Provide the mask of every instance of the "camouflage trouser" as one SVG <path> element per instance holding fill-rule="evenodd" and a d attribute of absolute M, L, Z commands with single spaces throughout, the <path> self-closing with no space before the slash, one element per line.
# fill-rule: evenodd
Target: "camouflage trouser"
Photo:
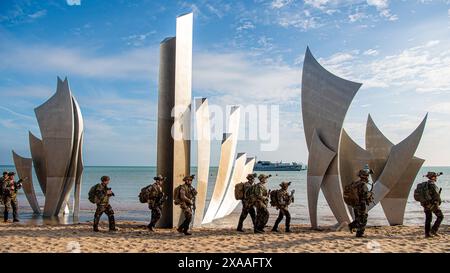
<path fill-rule="evenodd" d="M 10 212 L 12 207 L 13 219 L 18 220 L 18 202 L 16 197 L 6 196 L 3 197 L 4 211 L 4 221 L 7 221 L 9 216 L 9 210 Z"/>
<path fill-rule="evenodd" d="M 429 235 L 431 230 L 434 234 L 435 233 L 437 232 L 444 217 L 442 212 L 438 204 L 426 204 L 428 205 L 424 205 L 424 211 L 426 216 L 425 223 L 425 235 Z M 437 218 L 435 222 L 431 228 L 432 217 L 433 219 L 433 213 L 435 214 Z"/>
<path fill-rule="evenodd" d="M 98 228 L 98 225 L 100 221 L 100 219 L 103 213 L 105 213 L 108 217 L 109 225 L 109 229 L 111 230 L 115 229 L 115 225 L 114 212 L 111 206 L 112 205 L 106 204 L 108 205 L 99 205 L 98 203 L 96 211 L 94 215 L 94 229 Z"/>
<path fill-rule="evenodd" d="M 255 205 L 256 207 L 256 218 L 255 229 L 260 231 L 264 230 L 269 218 L 269 212 L 265 203 L 261 201 L 257 201 Z"/>
<path fill-rule="evenodd" d="M 360 235 L 360 236 L 364 234 L 366 225 L 367 225 L 368 214 L 366 210 L 366 206 L 365 204 L 361 204 L 358 206 L 354 207 L 354 212 L 355 220 L 349 225 L 351 229 L 357 229 L 357 236 Z"/>
<path fill-rule="evenodd" d="M 286 218 L 286 222 L 285 227 L 286 231 L 288 231 L 290 230 L 290 226 L 291 216 L 289 211 L 287 207 L 279 207 L 279 213 L 278 217 L 275 222 L 273 229 L 273 230 L 277 230 L 278 228 L 279 223 L 280 223 L 285 215 Z"/>
<path fill-rule="evenodd" d="M 192 209 L 191 207 L 186 205 L 187 204 L 182 203 L 180 207 L 181 207 L 182 212 L 184 215 L 184 220 L 182 224 L 181 224 L 179 228 L 184 232 L 186 232 L 190 229 L 189 228 L 192 218 L 193 214 Z"/>
<path fill-rule="evenodd" d="M 162 213 L 162 211 L 161 207 L 157 206 L 153 206 L 149 207 L 151 211 L 151 220 L 148 226 L 149 227 L 155 227 L 157 222 L 158 222 L 161 217 Z"/>
<path fill-rule="evenodd" d="M 242 211 L 239 220 L 237 230 L 242 230 L 244 221 L 247 217 L 249 213 L 254 227 L 255 229 L 256 213 L 255 209 L 253 206 L 250 202 L 242 201 Z"/>

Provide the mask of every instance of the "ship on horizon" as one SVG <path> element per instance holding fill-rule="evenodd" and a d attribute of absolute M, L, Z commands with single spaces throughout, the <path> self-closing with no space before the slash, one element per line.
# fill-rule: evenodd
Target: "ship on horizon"
<path fill-rule="evenodd" d="M 306 170 L 306 166 L 305 166 L 301 163 L 294 162 L 290 163 L 283 163 L 282 161 L 278 162 L 264 161 L 257 161 L 254 168 L 255 171 L 299 171 Z"/>

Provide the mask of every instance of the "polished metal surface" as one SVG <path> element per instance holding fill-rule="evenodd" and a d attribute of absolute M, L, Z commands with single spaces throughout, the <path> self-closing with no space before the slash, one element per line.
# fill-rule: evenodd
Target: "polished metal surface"
<path fill-rule="evenodd" d="M 413 133 L 397 145 L 393 146 L 390 152 L 385 166 L 379 177 L 377 179 L 374 185 L 373 191 L 374 195 L 374 202 L 368 208 L 371 209 L 386 196 L 399 180 L 402 175 L 404 175 L 416 151 L 419 144 L 426 124 L 427 116 L 426 116 L 421 123 Z"/>
<path fill-rule="evenodd" d="M 169 228 L 173 228 L 173 192 L 174 188 L 173 171 L 174 141 L 171 132 L 174 120 L 172 114 L 172 110 L 174 106 L 175 86 L 175 58 L 176 38 L 166 38 L 160 45 L 159 83 L 158 84 L 158 107 L 157 152 L 157 173 L 168 178 L 163 185 L 163 191 L 168 198 L 165 202 L 163 207 L 161 219 L 157 223 L 157 227 Z"/>
<path fill-rule="evenodd" d="M 380 202 L 390 225 L 402 225 L 403 223 L 408 196 L 416 176 L 424 162 L 424 160 L 413 156 L 409 162 L 404 172 L 400 176 L 398 180 L 390 186 L 388 193 L 382 198 Z M 370 115 L 368 117 L 366 132 L 366 148 L 371 154 L 372 158 L 369 165 L 374 171 L 372 178 L 375 182 L 380 177 L 385 167 L 394 145 L 378 128 Z"/>
<path fill-rule="evenodd" d="M 44 210 L 44 216 L 54 216 L 58 215 L 60 207 L 60 198 L 62 194 L 66 179 L 67 172 L 71 161 L 73 145 L 74 127 L 74 115 L 72 98 L 68 83 L 67 78 L 63 81 L 58 77 L 57 91 L 50 99 L 40 106 L 35 108 L 35 112 L 41 132 L 46 161 L 47 173 L 46 194 Z"/>
<path fill-rule="evenodd" d="M 190 158 L 191 110 L 192 88 L 192 44 L 193 22 L 193 12 L 177 17 L 176 27 L 175 72 L 174 103 L 173 114 L 174 118 L 173 129 L 173 135 L 174 139 L 173 148 L 174 153 L 173 158 L 173 187 L 183 184 L 183 177 L 190 174 Z M 172 204 L 173 208 L 173 224 L 181 223 L 184 217 L 181 213 L 180 207 Z"/>
<path fill-rule="evenodd" d="M 193 226 L 199 226 L 201 225 L 205 210 L 210 166 L 210 145 L 211 139 L 210 117 L 208 105 L 208 100 L 205 98 L 200 98 L 195 101 L 196 109 L 196 117 L 197 143 L 197 187 L 196 209 L 194 217 Z"/>
<path fill-rule="evenodd" d="M 45 153 L 42 140 L 41 140 L 35 136 L 30 132 L 29 133 L 29 142 L 31 154 L 35 172 L 41 189 L 45 197 L 46 190 L 47 174 L 47 173 Z"/>
<path fill-rule="evenodd" d="M 318 228 L 317 217 L 317 198 L 320 186 L 329 206 L 339 223 L 349 222 L 351 217 L 342 197 L 342 190 L 339 175 L 337 158 L 333 157 L 330 163 L 330 152 L 325 153 L 323 158 L 319 155 L 312 148 L 314 133 L 316 134 L 315 147 L 322 146 L 326 148 L 331 152 L 338 153 L 341 133 L 344 119 L 350 105 L 354 97 L 361 86 L 360 83 L 352 82 L 338 77 L 329 72 L 320 65 L 307 47 L 303 68 L 302 83 L 302 112 L 305 136 L 309 153 L 308 168 L 313 168 L 315 175 L 308 173 L 307 181 L 309 210 L 311 219 L 311 224 L 313 228 Z M 321 169 L 322 173 L 316 172 Z M 324 165 L 326 166 L 323 174 Z M 321 167 L 315 167 L 316 164 Z"/>
<path fill-rule="evenodd" d="M 217 175 L 212 196 L 207 208 L 204 218 L 202 222 L 203 224 L 212 222 L 217 212 L 225 194 L 227 186 L 229 185 L 231 173 L 235 156 L 237 141 L 237 136 L 239 131 L 240 115 L 240 107 L 231 107 L 228 125 L 228 133 L 224 134 L 221 147 L 220 157 Z"/>
<path fill-rule="evenodd" d="M 235 200 L 234 191 L 235 185 L 242 182 L 242 177 L 245 170 L 246 161 L 247 157 L 246 158 L 246 153 L 238 153 L 238 154 L 234 163 L 233 171 L 231 176 L 230 181 L 225 194 L 217 212 L 213 219 L 217 219 L 225 217 L 233 204 Z"/>
<path fill-rule="evenodd" d="M 13 159 L 17 173 L 19 178 L 23 179 L 22 186 L 23 190 L 28 201 L 32 209 L 35 214 L 40 214 L 41 212 L 40 207 L 37 200 L 33 184 L 32 175 L 32 158 L 25 158 L 20 156 L 13 151 L 12 150 Z"/>

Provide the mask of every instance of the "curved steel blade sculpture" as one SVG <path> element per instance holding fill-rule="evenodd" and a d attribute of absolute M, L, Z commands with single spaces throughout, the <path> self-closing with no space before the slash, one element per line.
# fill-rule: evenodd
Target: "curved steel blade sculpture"
<path fill-rule="evenodd" d="M 242 175 L 238 183 L 246 180 L 246 176 L 251 173 L 253 173 L 254 166 L 256 161 L 255 157 L 250 157 L 252 158 L 247 158 L 246 161 L 245 165 L 244 170 L 242 173 Z M 236 200 L 233 195 L 231 206 L 230 204 L 228 211 L 227 211 L 224 216 L 231 214 L 238 205 L 240 202 L 240 200 Z"/>
<path fill-rule="evenodd" d="M 400 153 L 398 148 L 393 151 L 393 147 L 397 146 L 392 143 L 378 128 L 375 124 L 371 116 L 369 114 L 366 129 L 366 148 L 371 154 L 371 159 L 368 165 L 373 169 L 372 180 L 379 182 L 382 174 L 387 167 L 399 172 L 396 176 L 397 180 L 389 184 L 390 190 L 380 201 L 386 216 L 390 225 L 399 225 L 403 224 L 405 210 L 409 193 L 416 176 L 424 162 L 424 160 L 413 156 L 421 137 L 426 121 L 427 117 L 425 117 L 421 124 L 408 138 L 411 139 L 409 148 L 405 143 L 402 149 L 406 150 L 402 154 L 403 158 L 406 162 L 401 165 L 399 169 L 387 165 L 388 160 L 392 152 Z M 408 160 L 409 154 L 412 154 L 412 158 Z M 375 203 L 369 208 L 372 208 L 377 204 Z M 396 180 L 395 176 L 389 179 Z M 407 152 L 406 149 L 413 149 Z M 383 182 L 379 187 L 384 186 Z M 418 142 L 415 146 L 413 142 Z"/>
<path fill-rule="evenodd" d="M 54 216 L 58 215 L 60 208 L 59 201 L 62 193 L 71 159 L 73 146 L 74 125 L 74 116 L 72 98 L 68 83 L 67 78 L 63 81 L 58 77 L 57 89 L 56 93 L 46 102 L 35 109 L 36 116 L 39 124 L 43 140 L 44 150 L 46 157 L 47 174 L 46 195 L 44 211 L 44 216 Z"/>
<path fill-rule="evenodd" d="M 351 218 L 347 208 L 342 198 L 342 191 L 339 179 L 338 165 L 337 158 L 330 158 L 331 153 L 337 153 L 339 149 L 340 138 L 344 119 L 352 100 L 361 86 L 360 83 L 352 82 L 338 77 L 329 72 L 322 67 L 313 56 L 307 47 L 303 68 L 302 83 L 302 111 L 305 136 L 309 152 L 307 185 L 308 189 L 308 201 L 312 227 L 317 228 L 317 214 L 318 186 L 322 189 L 324 195 L 334 215 L 339 223 L 345 222 L 349 222 Z M 315 146 L 323 146 L 323 150 L 327 149 L 330 151 L 325 153 L 328 157 L 323 157 L 315 152 L 312 147 L 314 131 L 316 135 Z M 326 167 L 315 167 L 316 163 L 318 165 L 326 165 Z M 316 161 L 310 158 L 315 157 Z M 312 167 L 312 171 L 308 170 Z"/>
<path fill-rule="evenodd" d="M 226 216 L 228 211 L 229 211 L 235 200 L 234 193 L 234 188 L 237 183 L 242 182 L 242 177 L 245 169 L 246 157 L 246 153 L 238 153 L 238 154 L 234 163 L 233 172 L 228 186 L 225 194 L 217 212 L 213 219 L 218 219 Z"/>
<path fill-rule="evenodd" d="M 41 140 L 35 136 L 29 131 L 29 138 L 30 150 L 35 171 L 39 184 L 44 195 L 44 197 L 46 193 L 47 175 L 46 161 L 44 148 L 42 140 Z"/>
<path fill-rule="evenodd" d="M 213 221 L 216 214 L 222 201 L 227 187 L 230 181 L 230 177 L 236 150 L 237 141 L 237 137 L 239 129 L 240 113 L 240 108 L 236 106 L 232 107 L 230 112 L 228 133 L 223 134 L 223 138 L 221 146 L 221 151 L 218 171 L 214 188 L 213 193 L 202 223 L 203 224 L 209 223 Z"/>
<path fill-rule="evenodd" d="M 377 179 L 374 185 L 373 191 L 374 195 L 374 202 L 369 206 L 369 210 L 375 206 L 375 204 L 382 200 L 386 196 L 399 180 L 402 175 L 407 169 L 409 164 L 415 153 L 423 133 L 427 118 L 426 116 L 416 130 L 409 136 L 397 145 L 393 146 L 390 152 L 385 166 L 382 172 Z"/>
<path fill-rule="evenodd" d="M 23 179 L 22 186 L 26 197 L 32 209 L 35 214 L 40 214 L 41 212 L 40 207 L 38 203 L 33 185 L 32 176 L 32 158 L 25 158 L 20 156 L 13 151 L 12 150 L 13 159 L 17 173 L 18 173 L 19 178 Z"/>
<path fill-rule="evenodd" d="M 58 76 L 56 93 L 52 97 L 39 107 L 35 108 L 35 112 L 41 132 L 42 138 L 42 142 L 30 133 L 30 147 L 37 175 L 45 196 L 44 216 L 56 216 L 63 212 L 61 208 L 66 207 L 65 212 L 67 212 L 70 191 L 71 191 L 75 183 L 81 183 L 81 177 L 83 169 L 82 164 L 81 154 L 83 131 L 83 121 L 80 109 L 70 90 L 67 78 L 62 81 Z M 76 205 L 73 210 L 79 211 L 79 195 L 80 185 L 76 185 L 78 189 L 75 198 Z M 42 177 L 46 175 L 45 179 Z"/>
<path fill-rule="evenodd" d="M 371 160 L 371 154 L 367 151 L 361 147 L 355 142 L 351 138 L 343 128 L 341 139 L 338 156 L 339 162 L 339 172 L 342 185 L 343 189 L 354 181 L 358 180 L 358 174 L 361 169 Z M 352 208 L 348 206 L 350 214 L 354 217 Z"/>
<path fill-rule="evenodd" d="M 196 99 L 196 118 L 197 140 L 197 186 L 196 209 L 194 219 L 193 226 L 200 226 L 202 221 L 205 209 L 209 176 L 210 158 L 210 123 L 208 103 L 206 98 Z"/>

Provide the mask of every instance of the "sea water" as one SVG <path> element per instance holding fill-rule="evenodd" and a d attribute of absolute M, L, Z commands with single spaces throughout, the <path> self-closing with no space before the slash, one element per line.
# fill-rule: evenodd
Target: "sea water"
<path fill-rule="evenodd" d="M 141 222 L 149 222 L 150 215 L 147 205 L 139 202 L 138 197 L 141 188 L 153 183 L 153 177 L 157 175 L 155 167 L 88 167 L 84 168 L 82 180 L 80 210 L 80 222 L 92 221 L 95 205 L 88 202 L 88 191 L 94 185 L 100 182 L 100 176 L 107 175 L 111 177 L 110 186 L 115 194 L 110 200 L 117 219 Z M 282 181 L 292 181 L 289 190 L 295 190 L 295 201 L 290 207 L 293 224 L 309 224 L 309 217 L 307 201 L 306 171 L 282 171 L 266 173 L 272 175 L 267 185 L 269 189 L 277 189 Z M 445 174 L 439 177 L 438 186 L 442 188 L 442 208 L 444 215 L 448 215 L 450 198 L 450 167 L 423 167 L 419 172 L 412 187 L 406 208 L 404 225 L 410 225 L 423 224 L 424 218 L 423 210 L 419 203 L 413 199 L 413 194 L 416 184 L 426 180 L 423 175 L 430 171 L 442 172 Z M 319 225 L 325 226 L 334 225 L 336 221 L 322 194 L 320 194 L 318 204 L 318 217 Z M 42 217 L 33 215 L 30 207 L 22 190 L 18 194 L 21 222 L 33 221 L 42 224 Z M 229 216 L 215 221 L 207 226 L 234 227 L 237 223 L 241 209 L 240 204 Z M 368 225 L 387 225 L 388 223 L 379 203 L 369 214 Z M 211 167 L 210 172 L 207 197 L 207 204 L 214 189 L 217 167 Z M 33 174 L 33 182 L 38 201 L 42 209 L 45 200 L 35 174 Z M 269 223 L 271 225 L 278 214 L 275 208 L 269 209 L 271 215 Z M 0 170 L 16 171 L 14 166 L 0 166 Z M 67 217 L 60 220 L 64 223 L 72 223 L 71 217 Z M 197 173 L 194 167 L 190 173 Z M 250 219 L 248 219 L 245 226 L 249 226 Z M 444 218 L 444 223 L 448 222 L 448 217 Z M 70 205 L 74 202 L 72 197 Z"/>

